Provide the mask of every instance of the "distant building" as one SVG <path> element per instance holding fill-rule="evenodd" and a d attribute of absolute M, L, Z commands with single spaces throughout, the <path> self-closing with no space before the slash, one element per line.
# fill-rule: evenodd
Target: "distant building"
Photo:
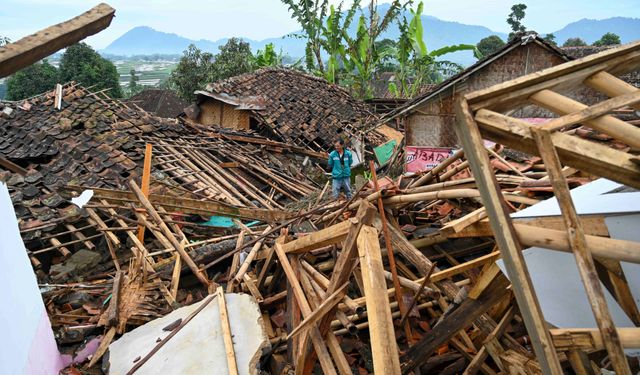
<path fill-rule="evenodd" d="M 173 118 L 178 116 L 190 104 L 178 97 L 172 90 L 162 89 L 146 89 L 134 96 L 133 96 L 126 101 L 126 103 L 132 103 L 146 111 L 159 117 L 168 118 Z"/>
<path fill-rule="evenodd" d="M 363 151 L 361 140 L 366 139 L 366 144 L 377 145 L 385 142 L 387 138 L 382 133 L 375 131 L 364 134 L 365 125 L 377 122 L 378 116 L 370 110 L 367 104 L 350 96 L 344 89 L 321 78 L 288 68 L 264 68 L 257 71 L 241 75 L 207 85 L 204 91 L 196 91 L 197 102 L 184 111 L 188 121 L 208 126 L 218 126 L 240 130 L 254 130 L 273 139 L 319 151 L 329 151 L 334 141 L 340 138 L 349 139 L 359 151 Z"/>
<path fill-rule="evenodd" d="M 383 119 L 389 124 L 400 122 L 404 125 L 406 145 L 411 146 L 446 147 L 457 147 L 458 143 L 454 128 L 455 115 L 454 110 L 454 105 L 456 98 L 463 94 L 481 89 L 528 74 L 569 61 L 570 57 L 557 47 L 548 43 L 534 33 L 523 37 L 512 40 L 499 50 L 409 101 L 394 111 L 390 113 Z M 530 109 L 521 112 L 519 117 L 543 117 L 543 110 L 536 108 Z"/>

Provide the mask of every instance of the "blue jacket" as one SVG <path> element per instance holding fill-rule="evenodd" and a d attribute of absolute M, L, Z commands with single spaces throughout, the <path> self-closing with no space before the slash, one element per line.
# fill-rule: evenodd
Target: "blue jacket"
<path fill-rule="evenodd" d="M 328 166 L 333 171 L 331 171 L 333 179 L 349 178 L 351 174 L 350 168 L 353 163 L 352 152 L 348 150 L 344 150 L 344 164 L 341 162 L 339 153 L 335 150 L 329 154 L 328 162 Z"/>

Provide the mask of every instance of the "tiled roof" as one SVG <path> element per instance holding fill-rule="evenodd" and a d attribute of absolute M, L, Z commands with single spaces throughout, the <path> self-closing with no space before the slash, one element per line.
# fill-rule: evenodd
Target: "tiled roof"
<path fill-rule="evenodd" d="M 165 89 L 145 89 L 145 90 L 130 98 L 125 102 L 134 104 L 146 111 L 160 117 L 169 118 L 173 118 L 179 115 L 189 104 L 177 96 L 173 91 Z"/>
<path fill-rule="evenodd" d="M 264 109 L 252 111 L 256 117 L 283 141 L 319 150 L 330 148 L 332 141 L 338 138 L 340 132 L 344 131 L 351 135 L 355 134 L 364 126 L 376 118 L 365 103 L 353 98 L 344 89 L 325 80 L 293 69 L 283 68 L 264 68 L 255 72 L 245 74 L 207 85 L 206 90 L 212 93 L 229 95 L 236 98 L 259 97 L 264 105 Z"/>
<path fill-rule="evenodd" d="M 240 206 L 272 208 L 277 205 L 278 195 L 272 199 L 265 198 L 261 192 L 250 198 L 243 197 L 250 192 L 275 187 L 286 197 L 296 199 L 309 189 L 309 179 L 280 168 L 287 163 L 278 164 L 264 155 L 270 147 L 283 151 L 288 146 L 248 134 L 225 134 L 212 129 L 205 132 L 185 125 L 177 119 L 160 118 L 74 84 L 63 85 L 61 109 L 54 109 L 54 91 L 19 102 L 0 102 L 0 181 L 7 182 L 22 230 L 47 225 L 42 231 L 55 230 L 56 226 L 50 224 L 81 216 L 80 210 L 68 200 L 62 188 L 69 185 L 128 190 L 128 179 L 140 180 L 146 142 L 154 144 L 153 161 L 154 184 L 167 191 L 175 190 L 188 197 L 220 201 Z M 221 162 L 239 162 L 241 166 L 225 171 L 210 171 L 211 164 Z M 41 236 L 42 230 L 25 232 L 22 237 L 27 242 Z M 280 180 L 266 184 L 263 174 L 280 173 Z M 289 187 L 285 179 L 298 180 L 298 190 Z M 250 165 L 242 163 L 248 158 L 253 158 Z"/>
<path fill-rule="evenodd" d="M 55 210 L 69 207 L 70 203 L 58 195 L 59 188 L 66 185 L 81 185 L 97 187 L 126 188 L 126 180 L 137 175 L 144 151 L 144 143 L 141 137 L 151 135 L 158 137 L 178 135 L 182 126 L 175 120 L 167 120 L 154 117 L 142 111 L 133 110 L 121 103 L 88 91 L 81 87 L 69 84 L 62 88 L 63 99 L 60 110 L 54 109 L 54 93 L 50 92 L 25 101 L 0 103 L 0 157 L 27 171 L 25 175 L 0 170 L 0 178 L 6 180 L 12 192 L 12 197 L 18 217 L 27 220 L 46 221 L 55 216 Z"/>

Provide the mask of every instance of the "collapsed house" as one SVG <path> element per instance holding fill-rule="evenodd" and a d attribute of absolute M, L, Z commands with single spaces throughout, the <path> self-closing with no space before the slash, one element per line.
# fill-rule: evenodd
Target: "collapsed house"
<path fill-rule="evenodd" d="M 198 124 L 241 130 L 254 130 L 272 139 L 317 151 L 330 151 L 337 139 L 349 139 L 357 158 L 356 165 L 364 159 L 365 145 L 378 146 L 388 141 L 386 136 L 377 131 L 363 133 L 367 126 L 377 121 L 377 117 L 366 104 L 351 97 L 344 89 L 321 78 L 291 68 L 264 68 L 254 72 L 244 74 L 207 85 L 205 90 L 196 91 L 197 103 L 185 110 L 185 118 Z"/>
<path fill-rule="evenodd" d="M 177 95 L 174 91 L 167 89 L 159 89 L 145 88 L 144 90 L 126 100 L 126 103 L 141 109 L 148 113 L 152 114 L 159 117 L 168 118 L 174 118 L 181 114 L 188 105 L 188 103 L 177 96 Z"/>
<path fill-rule="evenodd" d="M 638 68 L 640 41 L 464 95 L 455 103 L 457 136 L 465 146 L 426 172 L 410 178 L 378 178 L 372 162 L 371 178 L 348 202 L 324 200 L 327 190 L 306 177 L 319 150 L 263 137 L 250 132 L 157 117 L 72 83 L 22 102 L 0 103 L 0 168 L 2 213 L 8 212 L 8 192 L 19 224 L 7 229 L 19 230 L 36 275 L 45 307 L 34 301 L 35 283 L 24 286 L 34 310 L 46 309 L 59 348 L 70 356 L 68 373 L 78 373 L 77 366 L 96 373 L 244 373 L 407 374 L 411 373 L 468 374 L 595 374 L 607 369 L 623 375 L 639 371 L 640 364 L 627 349 L 640 348 L 637 271 L 640 260 L 640 243 L 634 231 L 638 221 L 637 190 L 640 186 L 640 137 L 635 120 L 624 121 L 609 114 L 619 110 L 634 113 L 640 101 L 640 90 L 615 77 Z M 559 93 L 559 89 L 579 90 L 583 84 L 611 98 L 586 107 Z M 533 125 L 512 115 L 528 104 L 557 114 L 545 124 Z M 14 252 L 20 245 L 13 234 L 9 246 Z M 593 326 L 582 325 L 591 308 Z M 1 310 L 5 317 L 14 304 L 5 304 Z M 4 324 L 23 324 L 22 320 L 6 320 Z M 487 147 L 482 137 L 497 142 Z"/>

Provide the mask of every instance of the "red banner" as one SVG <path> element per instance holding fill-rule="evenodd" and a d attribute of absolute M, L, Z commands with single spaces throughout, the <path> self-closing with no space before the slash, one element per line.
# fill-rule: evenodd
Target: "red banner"
<path fill-rule="evenodd" d="M 430 170 L 445 159 L 453 154 L 453 148 L 424 147 L 418 146 L 406 146 L 405 148 L 406 160 L 405 171 L 416 173 Z"/>

